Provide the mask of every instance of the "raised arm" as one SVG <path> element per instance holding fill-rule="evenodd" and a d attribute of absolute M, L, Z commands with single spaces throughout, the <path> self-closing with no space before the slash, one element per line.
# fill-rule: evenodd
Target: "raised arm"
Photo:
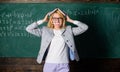
<path fill-rule="evenodd" d="M 77 25 L 77 27 L 73 27 L 72 29 L 73 33 L 75 36 L 81 34 L 87 30 L 88 28 L 89 27 L 85 24 L 81 22 L 76 20 L 72 20 L 71 18 L 68 17 L 70 16 L 66 16 L 68 22 L 72 23 L 76 25 Z"/>
<path fill-rule="evenodd" d="M 26 31 L 36 36 L 40 37 L 42 33 L 42 28 L 38 28 L 38 26 L 47 21 L 48 21 L 48 14 L 44 17 L 45 18 L 36 22 L 34 22 L 26 27 Z"/>

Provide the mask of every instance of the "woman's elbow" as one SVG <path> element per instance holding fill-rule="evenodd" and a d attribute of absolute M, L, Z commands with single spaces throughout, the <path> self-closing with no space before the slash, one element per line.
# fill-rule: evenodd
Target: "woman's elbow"
<path fill-rule="evenodd" d="M 29 32 L 30 31 L 29 27 L 26 27 L 26 31 Z"/>
<path fill-rule="evenodd" d="M 88 28 L 88 25 L 85 25 L 84 28 L 85 31 L 88 30 L 89 26 Z"/>

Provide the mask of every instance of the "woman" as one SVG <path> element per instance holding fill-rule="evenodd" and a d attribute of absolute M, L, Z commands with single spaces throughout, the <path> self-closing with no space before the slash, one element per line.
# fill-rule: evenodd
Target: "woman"
<path fill-rule="evenodd" d="M 88 26 L 85 24 L 79 21 L 71 19 L 67 14 L 66 16 L 64 12 L 63 12 L 58 8 L 54 10 L 53 11 L 48 13 L 45 17 L 44 19 L 38 21 L 31 24 L 26 28 L 27 32 L 28 32 L 35 35 L 39 37 L 41 37 L 41 45 L 39 53 L 37 58 L 37 62 L 40 63 L 45 59 L 45 62 L 43 72 L 69 72 L 69 57 L 70 59 L 70 60 L 74 60 L 79 61 L 79 57 L 77 51 L 75 47 L 74 41 L 74 37 L 72 37 L 80 34 L 84 32 L 88 29 Z M 72 23 L 76 25 L 77 27 L 66 26 L 65 22 L 67 22 L 65 21 Z M 41 28 L 38 28 L 38 26 L 45 22 L 47 22 L 48 20 L 48 26 L 45 26 Z"/>

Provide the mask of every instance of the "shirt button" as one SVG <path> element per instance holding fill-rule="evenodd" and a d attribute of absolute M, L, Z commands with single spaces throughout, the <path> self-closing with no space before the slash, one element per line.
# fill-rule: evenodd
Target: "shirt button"
<path fill-rule="evenodd" d="M 67 42 L 69 41 L 68 39 Z"/>
<path fill-rule="evenodd" d="M 64 33 L 63 36 L 65 36 Z"/>

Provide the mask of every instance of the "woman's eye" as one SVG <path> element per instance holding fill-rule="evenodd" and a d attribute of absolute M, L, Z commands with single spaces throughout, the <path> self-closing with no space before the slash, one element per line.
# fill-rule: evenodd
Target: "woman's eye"
<path fill-rule="evenodd" d="M 62 18 L 51 18 L 54 20 L 62 20 Z"/>

